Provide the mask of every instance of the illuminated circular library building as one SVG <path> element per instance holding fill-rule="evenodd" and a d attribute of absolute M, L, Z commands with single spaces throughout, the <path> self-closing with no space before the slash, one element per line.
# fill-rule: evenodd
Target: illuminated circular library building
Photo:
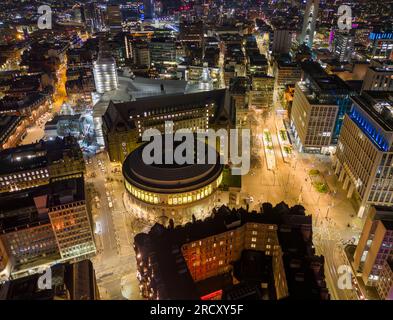
<path fill-rule="evenodd" d="M 123 172 L 125 187 L 127 191 L 125 198 L 125 203 L 126 207 L 140 218 L 150 221 L 164 222 L 170 218 L 179 223 L 184 223 L 191 220 L 193 215 L 197 218 L 202 218 L 202 215 L 214 207 L 215 193 L 222 181 L 223 169 L 223 165 L 219 163 L 219 156 L 217 152 L 215 164 L 197 164 L 196 161 L 192 164 L 145 164 L 142 157 L 143 150 L 145 145 L 142 145 L 129 154 L 123 164 Z M 208 148 L 207 144 L 205 150 L 206 160 L 209 146 Z M 165 150 L 162 156 L 165 160 Z"/>

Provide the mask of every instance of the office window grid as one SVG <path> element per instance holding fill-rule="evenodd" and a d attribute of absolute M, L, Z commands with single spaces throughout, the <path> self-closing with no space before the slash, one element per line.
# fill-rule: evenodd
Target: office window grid
<path fill-rule="evenodd" d="M 381 299 L 385 300 L 387 298 L 393 287 L 393 271 L 391 267 L 391 263 L 389 263 L 386 259 L 383 263 L 382 269 L 381 271 L 380 278 L 377 284 L 377 291 Z"/>
<path fill-rule="evenodd" d="M 68 259 L 85 255 L 95 251 L 95 245 L 90 222 L 85 203 L 83 201 L 60 206 L 52 208 L 49 214 L 53 228 L 62 258 Z"/>
<path fill-rule="evenodd" d="M 311 105 L 311 111 L 310 116 L 308 120 L 306 137 L 304 146 L 317 147 L 329 146 L 331 142 L 331 138 L 334 125 L 336 120 L 337 112 L 337 106 L 319 106 Z"/>
<path fill-rule="evenodd" d="M 36 261 L 38 258 L 47 256 L 53 254 L 58 253 L 58 249 L 54 233 L 50 224 L 44 224 L 38 226 L 19 230 L 1 235 L 8 247 L 12 256 L 15 260 L 15 265 L 18 266 L 22 264 L 30 263 Z"/>
<path fill-rule="evenodd" d="M 230 263 L 239 259 L 243 250 L 256 250 L 263 251 L 268 255 L 277 255 L 281 250 L 278 240 L 277 233 L 277 227 L 274 225 L 248 223 L 235 230 L 228 231 L 221 234 L 190 243 L 186 244 L 182 247 L 182 252 L 190 273 L 195 281 L 199 281 L 213 276 L 227 272 L 231 269 Z M 277 263 L 277 266 L 281 265 Z"/>
<path fill-rule="evenodd" d="M 349 169 L 355 180 L 354 183 L 357 187 L 357 190 L 361 198 L 370 198 L 366 193 L 370 187 L 369 183 L 375 169 L 375 162 L 381 155 L 377 148 L 367 137 L 357 125 L 353 121 L 350 117 L 346 116 L 344 122 L 341 133 L 337 150 L 337 157 L 341 163 L 345 165 Z"/>

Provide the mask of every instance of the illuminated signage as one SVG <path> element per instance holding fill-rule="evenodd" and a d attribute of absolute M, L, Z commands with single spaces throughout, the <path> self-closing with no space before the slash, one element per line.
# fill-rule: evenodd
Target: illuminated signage
<path fill-rule="evenodd" d="M 393 32 L 385 33 L 376 33 L 372 32 L 370 35 L 369 39 L 372 40 L 393 40 Z"/>
<path fill-rule="evenodd" d="M 222 290 L 221 289 L 214 292 L 208 294 L 201 297 L 200 296 L 201 300 L 211 300 L 215 299 L 213 300 L 221 299 L 222 294 Z"/>

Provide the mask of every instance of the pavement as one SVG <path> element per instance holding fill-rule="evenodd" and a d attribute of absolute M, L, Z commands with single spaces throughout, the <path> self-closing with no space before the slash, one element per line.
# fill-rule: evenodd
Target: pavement
<path fill-rule="evenodd" d="M 343 253 L 342 243 L 358 238 L 361 232 L 364 221 L 356 216 L 356 205 L 349 199 L 334 173 L 331 156 L 300 153 L 294 148 L 290 161 L 284 162 L 277 134 L 276 123 L 281 124 L 284 118 L 274 111 L 281 107 L 276 99 L 274 108 L 268 112 L 259 110 L 251 110 L 249 114 L 253 139 L 252 148 L 252 154 L 260 157 L 251 161 L 254 165 L 251 170 L 251 174 L 244 176 L 242 182 L 242 194 L 254 199 L 249 209 L 257 209 L 264 202 L 269 202 L 274 205 L 282 201 L 286 202 L 290 206 L 300 204 L 304 206 L 307 213 L 313 216 L 314 243 L 318 253 L 325 256 L 326 280 L 333 299 L 353 300 L 359 298 L 355 288 L 346 292 L 338 288 L 338 266 L 349 264 Z M 266 155 L 260 139 L 262 133 L 265 128 L 270 129 L 276 165 L 276 170 L 268 170 L 266 163 Z M 309 170 L 319 170 L 321 179 L 325 181 L 329 188 L 329 193 L 320 193 L 312 184 Z"/>
<path fill-rule="evenodd" d="M 25 145 L 35 143 L 44 138 L 45 133 L 44 132 L 44 128 L 36 125 L 26 129 L 26 135 L 20 143 L 20 145 Z"/>

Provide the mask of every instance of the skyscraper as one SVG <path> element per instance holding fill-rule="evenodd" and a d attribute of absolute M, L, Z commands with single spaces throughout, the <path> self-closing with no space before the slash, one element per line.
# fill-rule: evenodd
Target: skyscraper
<path fill-rule="evenodd" d="M 273 38 L 272 49 L 273 54 L 288 54 L 290 50 L 291 46 L 291 34 L 290 30 L 286 29 L 275 29 L 273 34 Z"/>
<path fill-rule="evenodd" d="M 353 52 L 354 49 L 355 37 L 353 32 L 343 31 L 336 33 L 336 36 L 334 44 L 334 53 L 338 58 L 340 62 L 348 61 L 349 63 L 351 60 L 351 56 Z"/>
<path fill-rule="evenodd" d="M 302 32 L 300 38 L 300 44 L 301 44 L 305 43 L 308 47 L 312 48 L 314 38 L 314 34 L 316 25 L 316 21 L 318 16 L 319 6 L 319 0 L 308 0 L 306 5 L 306 9 L 305 12 Z"/>
<path fill-rule="evenodd" d="M 91 2 L 83 5 L 82 15 L 83 19 L 84 22 L 91 32 L 96 32 L 101 30 L 103 26 L 103 24 L 102 13 L 96 2 Z"/>
<path fill-rule="evenodd" d="M 154 0 L 143 0 L 143 9 L 144 19 L 153 19 L 154 17 Z"/>
<path fill-rule="evenodd" d="M 107 16 L 108 26 L 110 30 L 111 33 L 116 33 L 122 30 L 122 17 L 119 5 L 108 5 L 107 10 Z"/>

